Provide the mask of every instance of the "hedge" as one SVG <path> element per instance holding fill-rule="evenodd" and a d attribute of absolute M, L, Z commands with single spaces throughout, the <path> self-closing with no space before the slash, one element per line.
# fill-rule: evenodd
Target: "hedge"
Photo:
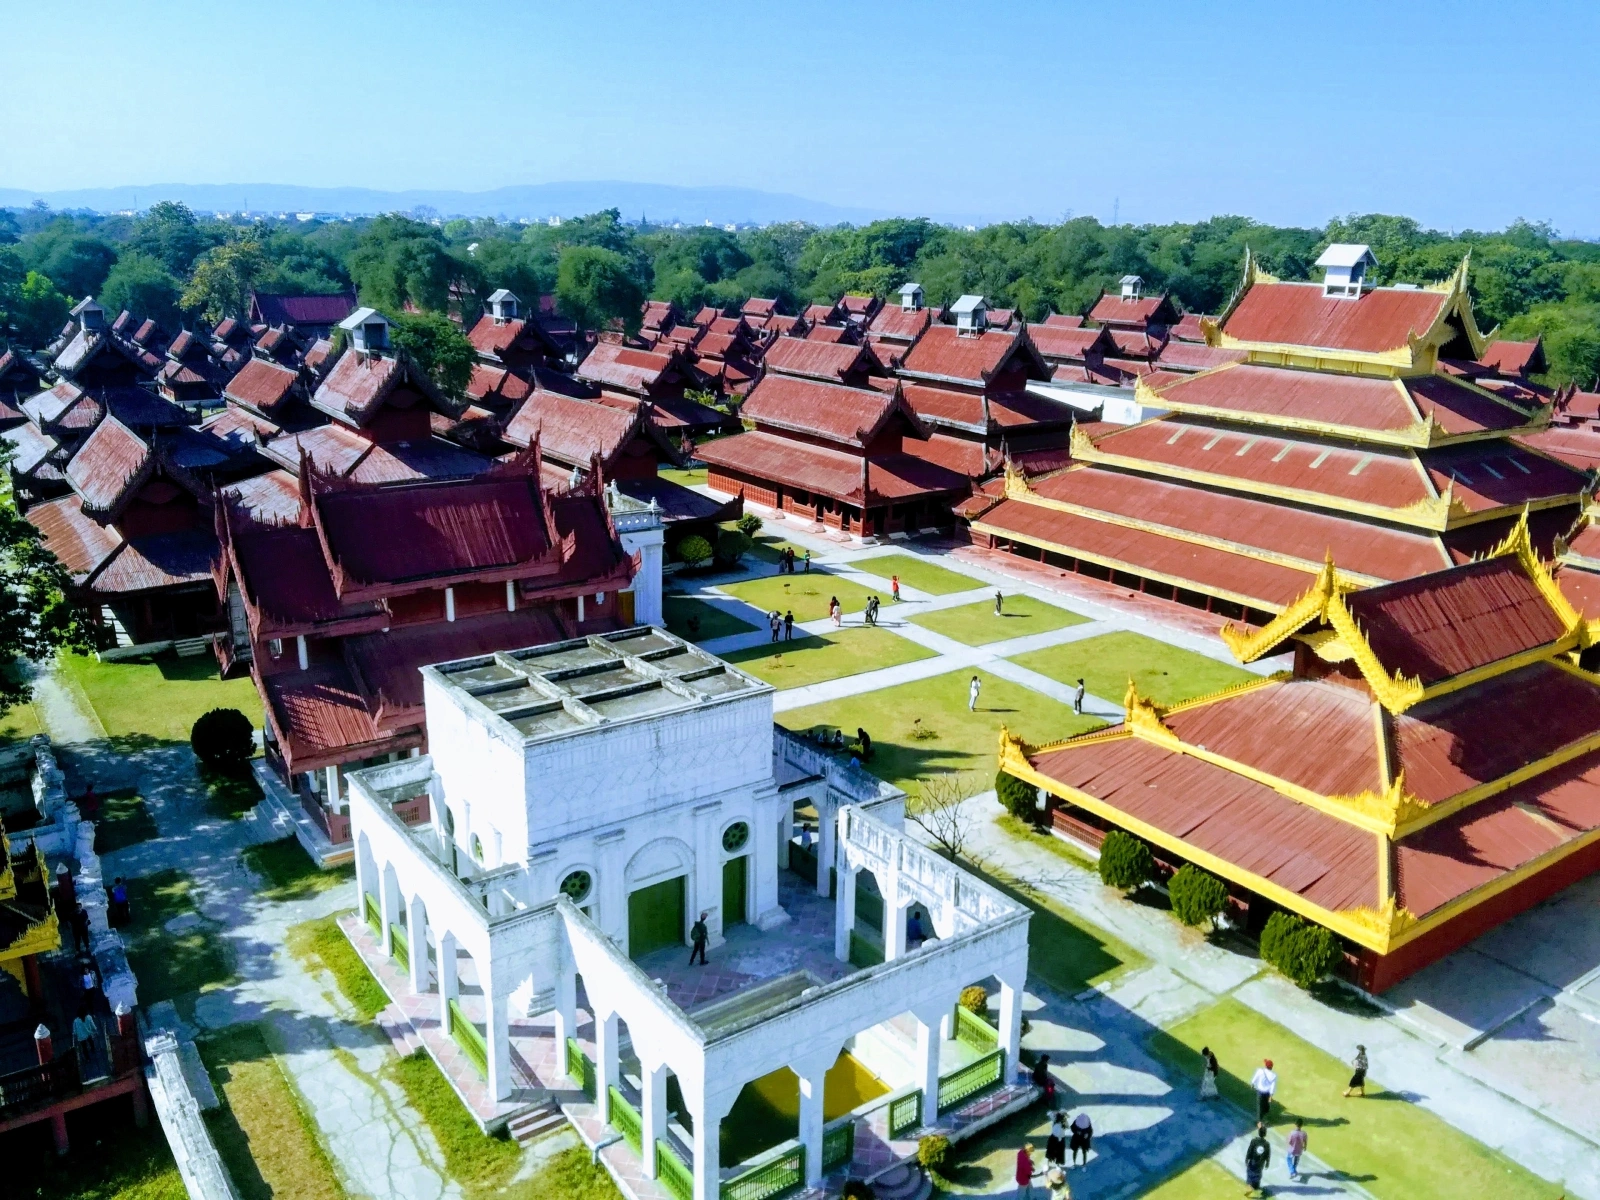
<path fill-rule="evenodd" d="M 1124 891 L 1133 891 L 1153 877 L 1154 863 L 1150 848 L 1145 843 L 1121 830 L 1110 830 L 1102 843 L 1098 867 L 1102 883 Z"/>
<path fill-rule="evenodd" d="M 697 567 L 711 558 L 713 553 L 711 545 L 705 538 L 698 535 L 692 535 L 683 539 L 677 546 L 677 556 L 690 567 Z"/>
<path fill-rule="evenodd" d="M 253 729 L 249 719 L 237 709 L 217 708 L 202 714 L 194 723 L 191 730 L 191 746 L 197 758 L 208 767 L 224 770 L 240 770 L 250 759 L 255 751 Z"/>
<path fill-rule="evenodd" d="M 1172 877 L 1168 884 L 1172 912 L 1187 926 L 1196 926 L 1213 921 L 1225 910 L 1228 896 L 1227 886 L 1221 879 L 1191 864 L 1184 864 Z"/>
<path fill-rule="evenodd" d="M 1259 947 L 1262 959 L 1302 988 L 1308 988 L 1332 972 L 1342 958 L 1342 950 L 1335 936 L 1324 927 L 1310 923 L 1293 914 L 1280 911 L 1270 915 L 1260 938 Z"/>
<path fill-rule="evenodd" d="M 1004 771 L 999 771 L 996 776 L 995 786 L 999 802 L 1013 816 L 1023 820 L 1030 820 L 1034 819 L 1037 794 L 1036 789 L 1019 779 Z"/>

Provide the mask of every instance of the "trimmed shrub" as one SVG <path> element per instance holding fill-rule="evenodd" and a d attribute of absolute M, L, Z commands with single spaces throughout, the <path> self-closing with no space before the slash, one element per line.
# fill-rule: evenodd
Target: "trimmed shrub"
<path fill-rule="evenodd" d="M 842 1192 L 843 1200 L 876 1200 L 876 1193 L 870 1184 L 863 1180 L 857 1179 L 850 1179 L 845 1184 Z"/>
<path fill-rule="evenodd" d="M 677 556 L 690 567 L 698 567 L 710 559 L 713 553 L 711 545 L 705 538 L 698 535 L 693 535 L 683 539 L 677 546 Z"/>
<path fill-rule="evenodd" d="M 949 1160 L 950 1152 L 950 1143 L 944 1135 L 932 1134 L 923 1136 L 919 1141 L 917 1154 L 918 1164 L 931 1173 L 941 1175 Z"/>
<path fill-rule="evenodd" d="M 205 766 L 219 770 L 241 770 L 254 754 L 253 728 L 248 718 L 237 709 L 219 708 L 204 713 L 195 721 L 191 731 L 191 746 L 196 756 Z"/>
<path fill-rule="evenodd" d="M 763 527 L 763 521 L 759 516 L 753 513 L 744 513 L 736 523 L 737 529 L 752 539 Z"/>
<path fill-rule="evenodd" d="M 1332 972 L 1343 955 L 1337 940 L 1330 931 L 1290 913 L 1279 911 L 1270 916 L 1262 933 L 1259 945 L 1262 959 L 1302 988 L 1308 988 Z"/>
<path fill-rule="evenodd" d="M 1228 894 L 1226 885 L 1222 880 L 1192 864 L 1185 864 L 1173 876 L 1168 884 L 1172 911 L 1185 925 L 1194 926 L 1214 921 L 1225 910 Z"/>
<path fill-rule="evenodd" d="M 1149 847 L 1145 843 L 1121 830 L 1110 830 L 1102 843 L 1098 868 L 1102 882 L 1111 887 L 1130 892 L 1138 888 L 1154 876 L 1154 863 Z"/>
<path fill-rule="evenodd" d="M 1034 818 L 1037 795 L 1036 789 L 1006 772 L 1001 771 L 996 774 L 995 787 L 999 801 L 1010 814 L 1022 820 L 1030 821 Z"/>
<path fill-rule="evenodd" d="M 971 985 L 966 987 L 961 991 L 958 1002 L 959 1006 L 981 1017 L 985 1017 L 988 1009 L 988 993 L 982 985 Z"/>
<path fill-rule="evenodd" d="M 737 564 L 750 549 L 752 544 L 750 537 L 736 529 L 726 529 L 718 532 L 715 550 L 715 557 L 719 563 L 730 565 Z"/>

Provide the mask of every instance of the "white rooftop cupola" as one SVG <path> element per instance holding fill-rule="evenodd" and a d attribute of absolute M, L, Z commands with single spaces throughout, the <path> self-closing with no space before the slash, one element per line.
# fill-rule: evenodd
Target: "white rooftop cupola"
<path fill-rule="evenodd" d="M 1128 274 L 1120 278 L 1120 296 L 1123 301 L 1139 301 L 1142 297 L 1143 279 L 1135 274 Z"/>
<path fill-rule="evenodd" d="M 376 354 L 388 349 L 390 322 L 380 313 L 368 306 L 358 309 L 338 324 L 340 328 L 349 334 L 351 346 L 358 351 L 371 354 Z"/>
<path fill-rule="evenodd" d="M 924 302 L 924 294 L 921 285 L 914 282 L 907 282 L 900 287 L 899 292 L 902 310 L 906 312 L 915 312 L 922 310 Z"/>
<path fill-rule="evenodd" d="M 76 319 L 80 329 L 87 333 L 105 328 L 105 311 L 91 296 L 87 296 L 71 309 L 71 315 Z"/>
<path fill-rule="evenodd" d="M 1337 243 L 1328 246 L 1314 264 L 1325 268 L 1323 296 L 1345 299 L 1359 298 L 1365 285 L 1364 277 L 1367 267 L 1378 264 L 1368 245 Z"/>
<path fill-rule="evenodd" d="M 985 299 L 978 295 L 969 294 L 961 296 L 950 309 L 955 318 L 958 332 L 966 336 L 975 336 L 980 334 L 986 329 L 988 308 Z"/>
<path fill-rule="evenodd" d="M 518 297 L 507 289 L 501 288 L 493 292 L 488 298 L 493 318 L 496 324 L 504 324 L 517 319 L 520 301 Z"/>

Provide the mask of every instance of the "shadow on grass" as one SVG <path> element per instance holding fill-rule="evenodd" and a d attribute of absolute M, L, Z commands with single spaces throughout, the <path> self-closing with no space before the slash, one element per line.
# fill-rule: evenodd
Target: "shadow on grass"
<path fill-rule="evenodd" d="M 102 802 L 97 802 L 98 814 L 84 813 L 95 820 L 95 852 L 102 855 L 113 852 L 158 836 L 159 830 L 142 797 L 134 795 L 108 797 Z"/>
<path fill-rule="evenodd" d="M 130 1097 L 120 1097 L 67 1113 L 66 1120 L 71 1153 L 59 1159 L 54 1152 L 49 1122 L 42 1121 L 0 1135 L 0 1161 L 4 1161 L 5 1196 L 38 1200 L 185 1200 L 187 1194 L 159 1121 L 152 1119 L 143 1130 L 135 1126 Z"/>
<path fill-rule="evenodd" d="M 1039 899 L 1028 890 L 985 870 L 979 865 L 968 863 L 988 883 L 1012 900 L 1029 908 L 1034 915 L 1029 924 L 1029 973 L 1066 996 L 1075 995 L 1125 966 L 1125 960 L 1110 949 L 1107 942 L 1094 931 L 1078 925 L 1052 906 Z"/>
<path fill-rule="evenodd" d="M 353 862 L 325 871 L 311 860 L 293 836 L 281 840 L 252 846 L 243 851 L 243 859 L 253 871 L 268 881 L 267 888 L 258 890 L 257 895 L 263 899 L 274 901 L 286 901 L 304 899 L 333 889 L 354 878 L 355 870 Z"/>
<path fill-rule="evenodd" d="M 234 954 L 228 942 L 219 935 L 220 926 L 200 916 L 193 898 L 194 881 L 184 872 L 170 869 L 127 881 L 131 920 L 121 928 L 130 964 L 139 982 L 140 1002 L 145 1005 L 232 982 L 236 979 Z M 182 922 L 172 930 L 166 926 L 178 918 Z"/>

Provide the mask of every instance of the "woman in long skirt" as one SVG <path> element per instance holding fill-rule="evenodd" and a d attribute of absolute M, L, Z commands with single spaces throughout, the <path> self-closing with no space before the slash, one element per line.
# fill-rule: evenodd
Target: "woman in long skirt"
<path fill-rule="evenodd" d="M 1199 1090 L 1199 1099 L 1204 1100 L 1216 1099 L 1219 1094 L 1217 1084 L 1219 1069 L 1218 1063 L 1214 1055 L 1207 1046 L 1201 1049 L 1203 1067 Z"/>

